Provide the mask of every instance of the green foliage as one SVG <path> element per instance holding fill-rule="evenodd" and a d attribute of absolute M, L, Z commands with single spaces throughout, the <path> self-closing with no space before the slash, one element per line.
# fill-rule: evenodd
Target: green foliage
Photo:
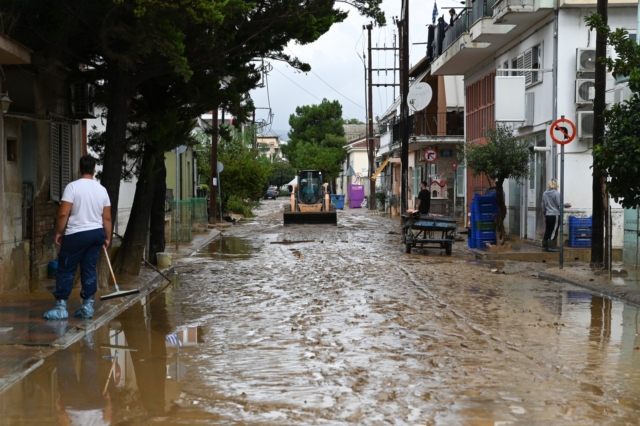
<path fill-rule="evenodd" d="M 375 196 L 376 198 L 376 200 L 379 206 L 384 206 L 386 202 L 386 194 L 383 192 L 376 192 Z"/>
<path fill-rule="evenodd" d="M 218 157 L 220 161 L 224 164 L 224 168 L 220 175 L 220 187 L 223 211 L 229 209 L 227 204 L 232 197 L 243 200 L 260 198 L 267 183 L 271 170 L 271 164 L 263 158 L 256 158 L 255 152 L 245 145 L 241 135 L 237 135 L 229 139 L 220 141 Z"/>
<path fill-rule="evenodd" d="M 347 124 L 366 124 L 360 120 L 356 118 L 350 118 L 344 123 Z"/>
<path fill-rule="evenodd" d="M 288 144 L 283 146 L 283 152 L 294 168 L 298 170 L 307 169 L 317 169 L 323 171 L 325 181 L 329 182 L 338 177 L 342 163 L 346 157 L 346 150 L 342 147 L 347 143 L 344 134 L 341 104 L 337 101 L 330 102 L 324 98 L 321 104 L 296 107 L 296 113 L 291 115 L 289 121 L 291 129 L 289 133 L 290 140 Z"/>
<path fill-rule="evenodd" d="M 255 217 L 254 216 L 252 211 L 252 207 L 254 207 L 254 203 L 250 201 L 245 201 L 235 196 L 231 196 L 226 204 L 226 211 L 230 213 L 240 214 L 247 218 Z"/>
<path fill-rule="evenodd" d="M 465 145 L 465 164 L 475 177 L 483 173 L 495 182 L 496 188 L 496 201 L 500 212 L 496 216 L 496 235 L 498 244 L 503 245 L 505 241 L 504 219 L 507 213 L 504 196 L 503 184 L 506 179 L 512 179 L 519 182 L 529 177 L 530 153 L 529 147 L 532 143 L 527 140 L 518 139 L 513 130 L 505 126 L 498 126 L 494 129 L 485 129 L 485 135 L 486 142 L 476 142 Z"/>
<path fill-rule="evenodd" d="M 611 179 L 607 182 L 607 189 L 610 195 L 625 208 L 636 208 L 640 203 L 640 171 L 638 165 L 640 161 L 640 97 L 640 45 L 628 38 L 628 33 L 623 27 L 613 31 L 607 26 L 603 24 L 602 17 L 596 13 L 585 18 L 586 22 L 607 38 L 607 44 L 613 46 L 619 56 L 615 59 L 609 58 L 599 58 L 615 76 L 629 76 L 629 87 L 633 94 L 630 100 L 614 105 L 604 112 L 605 128 L 603 144 L 596 144 L 593 149 L 593 168 L 601 171 Z"/>
<path fill-rule="evenodd" d="M 485 134 L 486 143 L 480 142 L 474 142 L 466 145 L 465 160 L 467 166 L 474 176 L 482 174 L 493 180 L 502 182 L 507 179 L 514 179 L 519 182 L 529 177 L 530 145 L 529 141 L 518 139 L 512 130 L 506 127 L 499 126 L 494 129 L 486 129 Z"/>
<path fill-rule="evenodd" d="M 283 161 L 277 161 L 272 164 L 272 170 L 269 176 L 268 182 L 270 185 L 274 185 L 278 188 L 292 181 L 296 175 L 296 171 L 290 163 Z"/>

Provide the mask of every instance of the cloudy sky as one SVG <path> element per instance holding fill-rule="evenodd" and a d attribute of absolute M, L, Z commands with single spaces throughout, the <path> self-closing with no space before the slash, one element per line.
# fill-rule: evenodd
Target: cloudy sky
<path fill-rule="evenodd" d="M 350 8 L 349 17 L 342 23 L 334 25 L 329 31 L 313 44 L 302 46 L 293 43 L 288 46 L 287 52 L 295 55 L 311 65 L 312 71 L 308 73 L 300 73 L 289 66 L 279 62 L 270 62 L 273 68 L 268 75 L 268 87 L 253 90 L 251 94 L 257 108 L 271 108 L 274 116 L 272 126 L 265 128 L 264 133 L 285 134 L 289 130 L 288 119 L 297 106 L 321 103 L 321 99 L 339 100 L 343 107 L 343 115 L 344 119 L 357 118 L 364 122 L 366 117 L 365 102 L 365 72 L 362 55 L 366 52 L 367 32 L 361 28 L 369 21 Z M 432 20 L 433 0 L 421 1 L 410 0 L 410 65 L 417 63 L 426 54 L 426 44 L 413 45 L 427 41 L 427 26 Z M 391 47 L 397 28 L 392 18 L 400 15 L 401 0 L 384 0 L 383 7 L 387 20 L 387 27 L 374 27 L 372 34 L 372 41 L 374 45 Z M 374 117 L 383 113 L 393 100 L 393 88 L 373 87 Z M 393 68 L 393 52 L 373 51 L 373 68 Z M 439 0 L 437 5 L 441 15 L 448 16 L 447 9 L 453 6 L 461 6 L 459 1 L 449 0 Z M 374 73 L 373 79 L 374 83 L 393 82 L 393 74 Z M 268 119 L 268 109 L 257 109 L 257 119 Z M 394 94 L 398 95 L 397 87 Z"/>

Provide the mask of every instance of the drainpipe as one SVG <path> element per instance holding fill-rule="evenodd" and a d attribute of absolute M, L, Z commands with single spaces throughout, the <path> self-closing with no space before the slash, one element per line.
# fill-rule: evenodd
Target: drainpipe
<path fill-rule="evenodd" d="M 553 48 L 553 70 L 552 74 L 553 78 L 553 89 L 552 118 L 552 122 L 558 118 L 557 103 L 558 68 L 558 27 L 559 9 L 558 0 L 554 0 L 554 25 Z M 557 179 L 557 144 L 553 143 L 551 144 L 552 164 L 552 174 L 553 178 Z M 564 181 L 560 183 L 564 186 Z"/>

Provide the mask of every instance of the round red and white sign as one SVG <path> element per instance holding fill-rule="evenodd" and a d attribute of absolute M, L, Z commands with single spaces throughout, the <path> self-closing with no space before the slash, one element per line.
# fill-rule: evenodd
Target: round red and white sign
<path fill-rule="evenodd" d="M 437 151 L 433 148 L 428 148 L 424 150 L 424 152 L 423 157 L 425 162 L 432 163 L 436 161 L 438 157 Z"/>

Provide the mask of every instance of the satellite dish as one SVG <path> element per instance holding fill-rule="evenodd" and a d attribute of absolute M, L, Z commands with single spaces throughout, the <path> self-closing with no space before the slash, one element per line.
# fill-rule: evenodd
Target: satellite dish
<path fill-rule="evenodd" d="M 420 82 L 415 85 L 409 90 L 407 103 L 409 107 L 414 111 L 420 111 L 427 107 L 431 101 L 432 97 L 432 90 L 428 83 Z"/>
<path fill-rule="evenodd" d="M 580 68 L 586 72 L 590 72 L 595 71 L 596 57 L 595 50 L 582 50 L 580 53 L 579 60 Z"/>

